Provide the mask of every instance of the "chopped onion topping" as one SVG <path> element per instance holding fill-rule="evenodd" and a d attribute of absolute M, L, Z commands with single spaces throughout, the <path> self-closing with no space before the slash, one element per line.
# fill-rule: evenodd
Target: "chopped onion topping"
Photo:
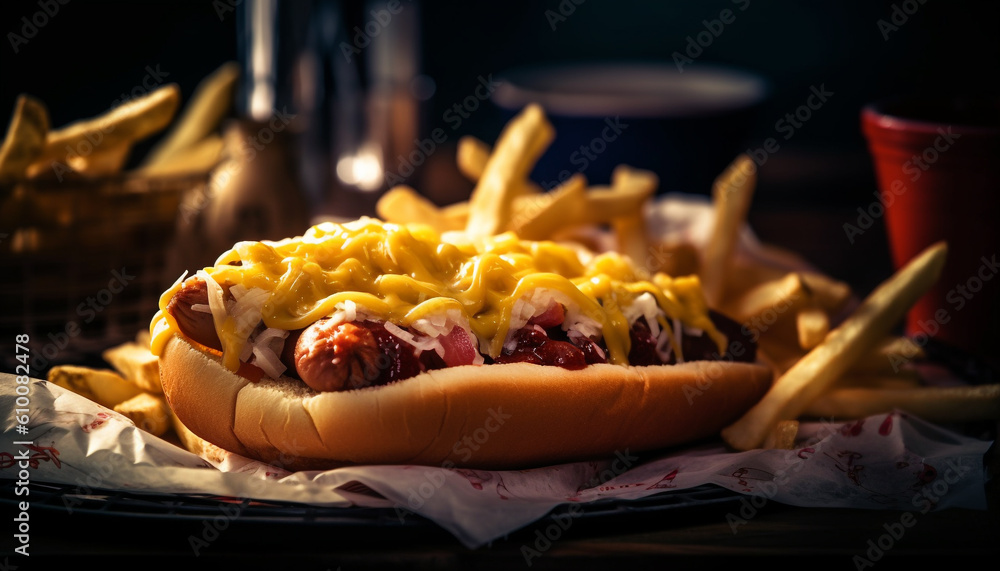
<path fill-rule="evenodd" d="M 673 345 L 668 330 L 663 328 L 657 338 L 657 341 L 655 349 L 660 359 L 664 362 L 668 362 L 673 350 Z"/>
<path fill-rule="evenodd" d="M 359 307 L 353 300 L 345 300 L 336 304 L 334 312 L 329 317 L 333 325 L 358 321 L 364 321 L 373 316 L 365 311 L 363 307 Z"/>
<path fill-rule="evenodd" d="M 660 338 L 660 327 L 658 317 L 665 314 L 657 303 L 656 298 L 648 292 L 645 292 L 636 297 L 631 305 L 623 309 L 623 313 L 631 327 L 637 321 L 639 317 L 644 317 L 649 328 L 653 338 Z"/>
<path fill-rule="evenodd" d="M 209 304 L 192 304 L 190 308 L 194 311 L 206 313 L 211 314 L 212 312 Z"/>
<path fill-rule="evenodd" d="M 539 288 L 513 302 L 510 323 L 504 345 L 505 349 L 512 350 L 516 345 L 515 334 L 525 326 L 532 318 L 543 314 L 555 303 L 562 304 L 566 311 L 561 328 L 569 334 L 574 333 L 590 338 L 600 337 L 603 333 L 602 326 L 599 322 L 588 316 L 564 293 L 547 288 Z"/>
<path fill-rule="evenodd" d="M 289 332 L 286 330 L 274 328 L 267 328 L 253 338 L 247 345 L 252 348 L 253 364 L 261 368 L 271 379 L 277 379 L 284 373 L 287 368 L 279 359 Z"/>
<path fill-rule="evenodd" d="M 206 282 L 209 305 L 217 331 L 219 331 L 227 316 L 223 290 L 216 280 L 203 270 L 200 270 L 195 274 Z"/>
<path fill-rule="evenodd" d="M 433 350 L 443 357 L 445 351 L 438 340 L 420 335 L 415 335 L 393 323 L 386 321 L 383 325 L 390 333 L 404 341 L 415 348 L 415 354 L 418 355 L 424 351 Z"/>

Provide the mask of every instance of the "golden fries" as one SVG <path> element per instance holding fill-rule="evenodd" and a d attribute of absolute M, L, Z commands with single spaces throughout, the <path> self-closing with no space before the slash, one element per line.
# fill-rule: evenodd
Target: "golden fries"
<path fill-rule="evenodd" d="M 224 142 L 220 135 L 212 134 L 199 141 L 179 150 L 159 161 L 141 168 L 137 171 L 147 176 L 156 177 L 161 177 L 194 173 L 204 173 L 209 171 L 219 163 L 223 156 Z"/>
<path fill-rule="evenodd" d="M 474 182 L 478 181 L 483 174 L 491 152 L 489 145 L 482 141 L 472 136 L 463 136 L 458 141 L 456 158 L 458 167 L 461 173 Z"/>
<path fill-rule="evenodd" d="M 839 377 L 864 355 L 868 348 L 883 338 L 913 304 L 938 279 L 947 255 L 947 246 L 943 243 L 937 243 L 912 260 L 872 292 L 845 322 L 832 331 L 821 344 L 808 353 L 777 380 L 762 400 L 736 422 L 722 430 L 722 436 L 729 445 L 738 450 L 747 450 L 760 447 L 768 434 L 780 421 L 795 419 Z"/>
<path fill-rule="evenodd" d="M 783 449 L 788 450 L 793 449 L 799 428 L 799 421 L 795 420 L 785 420 L 779 422 L 774 429 L 768 435 L 764 443 L 763 447 L 769 449 Z"/>
<path fill-rule="evenodd" d="M 113 410 L 129 418 L 139 428 L 157 436 L 165 434 L 171 427 L 170 411 L 163 395 L 153 395 L 149 393 L 142 392 L 133 397 L 114 406 Z"/>
<path fill-rule="evenodd" d="M 50 368 L 47 377 L 47 381 L 80 395 L 108 408 L 112 408 L 122 402 L 137 396 L 143 391 L 115 371 L 72 365 L 59 365 Z"/>
<path fill-rule="evenodd" d="M 829 314 L 834 314 L 842 310 L 849 300 L 852 293 L 850 286 L 845 283 L 816 272 L 807 271 L 799 273 L 809 295 L 817 305 Z"/>
<path fill-rule="evenodd" d="M 1000 384 L 972 386 L 883 388 L 844 388 L 831 391 L 811 402 L 803 411 L 804 416 L 829 419 L 856 419 L 897 410 L 907 412 L 927 421 L 942 423 L 1000 419 Z"/>
<path fill-rule="evenodd" d="M 886 337 L 858 360 L 850 370 L 863 373 L 890 374 L 895 373 L 914 361 L 918 361 L 926 358 L 923 349 L 911 339 L 904 337 Z"/>
<path fill-rule="evenodd" d="M 843 388 L 869 388 L 892 389 L 913 388 L 923 386 L 923 382 L 918 372 L 911 368 L 892 373 L 869 373 L 849 371 L 833 383 L 830 392 Z"/>
<path fill-rule="evenodd" d="M 469 205 L 469 215 L 465 231 L 470 238 L 494 235 L 503 231 L 511 219 L 511 200 L 523 186 L 534 164 L 551 142 L 554 133 L 542 110 L 538 105 L 533 104 L 528 106 L 506 126 L 470 198 Z"/>
<path fill-rule="evenodd" d="M 760 328 L 752 321 L 756 318 L 761 320 L 764 326 L 771 326 L 779 317 L 783 316 L 787 319 L 796 315 L 799 309 L 807 303 L 808 297 L 804 283 L 800 274 L 795 272 L 785 274 L 780 278 L 762 283 L 745 292 L 744 294 L 721 305 L 722 310 L 733 318 Z"/>
<path fill-rule="evenodd" d="M 807 307 L 796 313 L 796 323 L 798 334 L 798 338 L 800 347 L 807 350 L 819 345 L 828 333 L 830 328 L 830 322 L 829 317 L 825 311 L 818 307 Z"/>
<path fill-rule="evenodd" d="M 24 94 L 18 97 L 13 115 L 6 136 L 0 149 L 0 180 L 24 177 L 30 165 L 43 152 L 50 125 L 48 112 L 43 103 L 35 98 Z"/>
<path fill-rule="evenodd" d="M 746 155 L 740 155 L 716 181 L 712 191 L 715 214 L 715 221 L 710 239 L 705 247 L 702 265 L 702 282 L 710 305 L 717 307 L 723 302 L 726 292 L 727 277 L 730 271 L 736 248 L 745 221 L 756 182 L 756 164 Z"/>
<path fill-rule="evenodd" d="M 201 81 L 196 88 L 189 103 L 177 121 L 158 144 L 147 155 L 143 161 L 141 170 L 155 170 L 178 160 L 178 156 L 185 152 L 190 153 L 190 149 L 203 141 L 217 129 L 233 104 L 233 98 L 240 73 L 239 65 L 234 62 L 227 62 Z M 221 137 L 216 137 L 221 151 Z M 218 152 L 213 158 L 217 160 Z"/>
<path fill-rule="evenodd" d="M 579 174 L 575 174 L 550 192 L 527 197 L 529 203 L 535 205 L 534 209 L 521 211 L 512 219 L 510 227 L 523 239 L 532 240 L 542 240 L 550 238 L 559 231 L 572 225 L 579 217 L 572 214 L 579 210 L 582 198 L 586 190 L 586 178 Z"/>
<path fill-rule="evenodd" d="M 621 165 L 612 172 L 612 190 L 616 197 L 625 197 L 623 202 L 638 199 L 637 204 L 629 211 L 616 216 L 605 211 L 601 216 L 608 216 L 617 240 L 617 250 L 628 256 L 639 266 L 643 265 L 651 252 L 644 212 L 642 206 L 655 192 L 659 183 L 658 177 L 650 171 L 640 170 Z M 592 220 L 597 218 L 594 203 L 587 201 L 588 215 Z"/>
<path fill-rule="evenodd" d="M 427 224 L 433 227 L 436 231 L 441 232 L 463 229 L 464 224 L 452 218 L 448 218 L 437 206 L 410 187 L 403 185 L 399 185 L 386 192 L 379 200 L 376 205 L 376 213 L 384 221 L 398 224 L 413 223 Z"/>
<path fill-rule="evenodd" d="M 156 394 L 162 394 L 162 388 L 159 377 L 158 359 L 152 353 L 147 345 L 141 345 L 135 342 L 130 342 L 104 350 L 101 356 L 126 378 L 135 383 L 140 389 Z"/>
<path fill-rule="evenodd" d="M 106 349 L 102 355 L 112 366 L 114 370 L 71 365 L 52 366 L 48 375 L 49 381 L 126 416 L 138 427 L 157 436 L 163 436 L 173 428 L 169 407 L 163 395 L 159 379 L 158 359 L 149 350 L 149 331 L 141 331 L 134 342 L 128 342 Z"/>
<path fill-rule="evenodd" d="M 173 118 L 179 104 L 179 87 L 175 84 L 168 84 L 127 102 L 101 115 L 77 122 L 49 133 L 44 149 L 28 169 L 28 176 L 35 176 L 49 169 L 66 169 L 93 175 L 106 174 L 120 171 L 126 155 L 133 144 L 165 128 Z"/>

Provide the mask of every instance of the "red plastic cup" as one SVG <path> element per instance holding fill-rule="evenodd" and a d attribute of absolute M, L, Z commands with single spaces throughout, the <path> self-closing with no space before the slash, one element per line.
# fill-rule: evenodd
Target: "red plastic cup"
<path fill-rule="evenodd" d="M 1000 195 L 1000 99 L 966 99 L 955 97 L 910 97 L 869 104 L 862 110 L 862 128 L 872 155 L 884 209 L 891 254 L 897 269 L 936 241 L 945 240 L 949 246 L 948 259 L 941 278 L 931 290 L 919 300 L 907 315 L 906 333 L 917 340 L 930 338 L 982 359 L 996 370 L 1000 361 Z"/>

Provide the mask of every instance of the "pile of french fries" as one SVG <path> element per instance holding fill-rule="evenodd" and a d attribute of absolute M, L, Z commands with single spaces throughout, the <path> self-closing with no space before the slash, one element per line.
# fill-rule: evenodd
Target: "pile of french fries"
<path fill-rule="evenodd" d="M 196 453 L 204 453 L 210 445 L 192 433 L 172 412 L 164 396 L 160 380 L 158 358 L 150 351 L 149 332 L 143 331 L 138 334 L 135 340 L 111 347 L 102 352 L 102 356 L 111 368 L 99 368 L 76 365 L 59 365 L 51 367 L 46 378 L 49 382 L 78 394 L 94 402 L 121 414 L 131 420 L 136 427 Z"/>
<path fill-rule="evenodd" d="M 0 148 L 0 181 L 61 180 L 65 177 L 81 177 L 90 178 L 115 175 L 123 172 L 134 145 L 169 128 L 160 142 L 144 158 L 135 170 L 138 175 L 160 176 L 206 172 L 219 161 L 223 148 L 222 137 L 215 131 L 230 110 L 239 73 L 238 65 L 230 62 L 223 65 L 204 79 L 196 88 L 182 115 L 174 122 L 180 104 L 180 88 L 175 84 L 164 84 L 98 115 L 52 130 L 48 109 L 42 101 L 28 94 L 21 94 L 16 102 L 6 136 Z"/>
<path fill-rule="evenodd" d="M 746 262 L 737 255 L 740 234 L 745 229 L 757 178 L 756 164 L 741 154 L 716 180 L 711 192 L 715 226 L 706 244 L 692 244 L 650 234 L 644 210 L 653 198 L 659 183 L 654 173 L 621 165 L 614 171 L 610 186 L 589 186 L 584 174 L 575 174 L 547 193 L 527 176 L 556 134 L 539 105 L 529 105 L 505 127 L 494 147 L 472 137 L 461 138 L 457 151 L 457 166 L 475 185 L 469 200 L 439 208 L 409 186 L 390 188 L 377 205 L 377 215 L 386 222 L 429 224 L 447 239 L 468 240 L 513 230 L 522 239 L 575 241 L 594 251 L 613 249 L 629 256 L 640 266 L 655 258 L 657 272 L 700 276 L 710 306 L 742 323 L 758 344 L 758 355 L 773 371 L 776 380 L 768 394 L 745 416 L 721 433 L 725 441 L 737 450 L 793 447 L 801 419 L 849 420 L 900 408 L 930 421 L 944 423 L 1000 419 L 1000 385 L 968 387 L 927 387 L 914 365 L 927 357 L 919 344 L 892 331 L 910 307 L 938 278 L 947 254 L 947 244 L 936 244 L 895 274 L 852 309 L 856 294 L 847 283 L 813 270 L 791 271 L 777 266 Z"/>

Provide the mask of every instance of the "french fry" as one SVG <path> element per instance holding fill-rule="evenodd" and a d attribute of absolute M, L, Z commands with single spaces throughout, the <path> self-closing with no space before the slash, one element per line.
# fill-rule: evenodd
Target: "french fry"
<path fill-rule="evenodd" d="M 23 94 L 18 97 L 6 136 L 0 149 L 0 179 L 17 178 L 25 176 L 30 165 L 43 152 L 50 123 L 48 112 L 44 104 L 32 96 Z"/>
<path fill-rule="evenodd" d="M 460 172 L 473 182 L 477 182 L 481 178 L 491 154 L 492 150 L 488 144 L 472 136 L 464 136 L 459 139 L 456 158 Z M 515 195 L 522 195 L 539 194 L 544 192 L 542 188 L 529 179 L 525 179 L 521 184 Z"/>
<path fill-rule="evenodd" d="M 106 361 L 125 378 L 129 380 L 141 389 L 154 394 L 162 394 L 162 388 L 159 377 L 159 364 L 158 359 L 151 351 L 148 345 L 143 345 L 133 342 L 128 342 L 102 351 L 102 357 Z"/>
<path fill-rule="evenodd" d="M 618 188 L 606 186 L 590 186 L 581 198 L 581 208 L 575 224 L 586 225 L 598 225 L 609 224 L 616 218 L 632 216 L 639 212 L 648 199 L 655 193 L 656 183 L 652 185 L 630 185 Z M 552 191 L 545 192 L 529 183 L 523 190 L 516 191 L 512 203 L 512 218 L 523 212 L 535 209 L 549 199 L 543 198 Z M 447 228 L 464 228 L 469 219 L 470 205 L 469 201 L 461 201 L 441 208 L 440 213 L 447 221 Z"/>
<path fill-rule="evenodd" d="M 464 136 L 459 139 L 457 147 L 456 160 L 460 172 L 470 180 L 474 182 L 480 179 L 484 171 L 491 152 L 489 145 L 475 137 L 471 136 Z"/>
<path fill-rule="evenodd" d="M 777 329 L 771 328 L 759 333 L 758 346 L 758 353 L 761 360 L 771 368 L 774 374 L 774 378 L 778 378 L 786 372 L 806 355 L 808 351 L 801 348 L 797 342 L 797 337 L 794 328 L 783 328 Z M 750 332 L 757 332 L 751 328 Z"/>
<path fill-rule="evenodd" d="M 512 198 L 516 196 L 537 160 L 551 142 L 555 132 L 538 104 L 530 104 L 505 127 L 485 168 L 481 177 L 473 190 L 469 203 L 469 216 L 464 230 L 469 238 L 492 236 L 505 230 L 511 220 Z"/>
<path fill-rule="evenodd" d="M 711 307 L 719 307 L 726 294 L 725 289 L 739 238 L 745 222 L 756 182 L 756 165 L 747 155 L 742 154 L 716 179 L 712 192 L 715 217 L 713 229 L 705 248 L 702 269 L 702 280 L 708 302 Z"/>
<path fill-rule="evenodd" d="M 791 319 L 808 301 L 809 297 L 800 274 L 796 272 L 785 273 L 781 278 L 761 283 L 747 291 L 741 296 L 722 305 L 723 311 L 736 320 L 747 323 L 757 317 L 773 314 L 775 316 L 765 320 L 771 323 L 780 316 Z"/>
<path fill-rule="evenodd" d="M 838 378 L 863 356 L 869 347 L 886 336 L 890 330 L 913 304 L 939 277 L 947 255 L 946 243 L 940 242 L 928 248 L 876 288 L 847 319 L 829 334 L 820 345 L 813 349 L 774 382 L 766 395 L 742 417 L 721 431 L 723 439 L 734 449 L 747 450 L 761 446 L 767 435 L 782 420 L 795 419 Z"/>
<path fill-rule="evenodd" d="M 923 381 L 916 370 L 906 369 L 891 374 L 867 373 L 860 373 L 849 371 L 834 382 L 831 391 L 835 391 L 844 388 L 867 388 L 894 389 L 915 388 L 923 386 Z"/>
<path fill-rule="evenodd" d="M 820 273 L 811 271 L 800 272 L 802 279 L 812 299 L 829 314 L 835 314 L 845 307 L 853 292 L 849 285 Z"/>
<path fill-rule="evenodd" d="M 639 212 L 650 197 L 655 191 L 658 182 L 654 182 L 651 186 L 646 184 L 638 185 L 632 185 L 622 188 L 592 187 L 587 193 L 584 200 L 584 215 L 583 222 L 589 224 L 605 224 L 616 218 L 631 216 Z"/>
<path fill-rule="evenodd" d="M 170 411 L 163 395 L 153 395 L 144 391 L 135 396 L 119 403 L 114 406 L 113 410 L 129 418 L 139 428 L 156 436 L 160 436 L 166 433 L 171 427 Z"/>
<path fill-rule="evenodd" d="M 898 410 L 912 414 L 926 421 L 939 423 L 964 422 L 1000 419 L 1000 384 L 989 385 L 905 388 L 844 388 L 831 391 L 811 402 L 803 411 L 804 416 L 832 419 L 855 419 Z"/>
<path fill-rule="evenodd" d="M 88 172 L 88 165 L 95 162 L 106 168 L 106 164 L 98 161 L 103 153 L 114 153 L 119 156 L 122 148 L 127 150 L 135 143 L 165 128 L 171 121 L 179 104 L 179 87 L 175 84 L 168 84 L 127 102 L 99 116 L 79 121 L 49 133 L 44 150 L 28 169 L 36 173 L 52 168 L 53 163 L 58 162 L 68 165 L 74 169 Z M 69 164 L 71 158 L 74 162 L 73 166 Z M 89 152 L 82 151 L 89 148 Z"/>
<path fill-rule="evenodd" d="M 796 316 L 796 322 L 798 334 L 798 340 L 800 347 L 808 350 L 820 344 L 829 331 L 830 325 L 829 317 L 825 311 L 818 307 L 811 306 L 801 309 Z"/>
<path fill-rule="evenodd" d="M 74 365 L 60 365 L 50 368 L 47 377 L 47 381 L 78 394 L 108 408 L 112 408 L 118 404 L 139 395 L 142 391 L 131 382 L 112 370 L 100 369 Z"/>
<path fill-rule="evenodd" d="M 795 420 L 785 420 L 779 422 L 775 427 L 768 435 L 762 448 L 769 449 L 782 449 L 789 450 L 793 449 L 799 428 L 799 421 Z"/>
<path fill-rule="evenodd" d="M 515 232 L 519 238 L 529 240 L 542 240 L 549 239 L 560 230 L 574 226 L 579 219 L 581 200 L 586 190 L 586 178 L 578 173 L 547 193 L 525 197 L 533 200 L 527 202 L 535 208 L 528 207 L 524 211 L 516 213 L 512 219 L 509 228 Z"/>
<path fill-rule="evenodd" d="M 659 183 L 658 177 L 650 171 L 635 169 L 623 165 L 615 168 L 612 174 L 612 191 L 619 197 L 644 197 L 627 214 L 611 217 L 612 227 L 618 243 L 618 251 L 628 256 L 638 265 L 644 264 L 651 251 L 644 211 L 642 206 L 655 191 Z"/>
<path fill-rule="evenodd" d="M 147 176 L 166 176 L 208 172 L 219 163 L 222 157 L 224 142 L 221 136 L 212 134 L 199 141 L 179 150 L 157 162 L 138 169 L 138 171 Z"/>
<path fill-rule="evenodd" d="M 728 302 L 745 294 L 753 288 L 766 282 L 775 282 L 787 276 L 789 272 L 786 268 L 754 263 L 746 263 L 735 259 L 730 267 L 729 278 L 725 287 L 726 297 L 723 306 Z"/>
<path fill-rule="evenodd" d="M 217 129 L 232 106 L 236 87 L 240 74 L 239 63 L 227 62 L 206 77 L 197 85 L 187 106 L 161 141 L 151 150 L 142 163 L 141 170 L 162 168 L 165 164 L 176 163 L 178 155 L 204 140 Z M 221 151 L 221 137 L 219 143 Z"/>
<path fill-rule="evenodd" d="M 890 336 L 878 343 L 851 367 L 851 371 L 867 373 L 892 374 L 901 370 L 914 361 L 918 361 L 926 358 L 923 348 L 910 338 L 903 336 Z"/>
<path fill-rule="evenodd" d="M 465 225 L 457 223 L 454 219 L 447 218 L 436 205 L 410 187 L 403 185 L 398 185 L 385 193 L 376 204 L 376 213 L 384 221 L 398 224 L 413 223 L 419 223 L 429 225 L 439 232 L 458 230 L 462 229 Z"/>

